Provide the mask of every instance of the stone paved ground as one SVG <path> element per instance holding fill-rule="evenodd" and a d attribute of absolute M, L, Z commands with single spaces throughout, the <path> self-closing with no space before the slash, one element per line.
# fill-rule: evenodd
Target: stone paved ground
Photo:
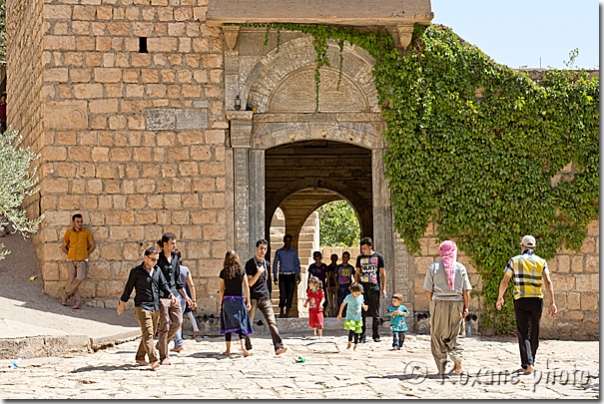
<path fill-rule="evenodd" d="M 138 340 L 83 356 L 59 358 L 40 358 L 23 360 L 17 369 L 8 369 L 9 361 L 0 361 L 0 397 L 8 399 L 50 398 L 54 399 L 143 398 L 266 399 L 316 398 L 320 399 L 401 398 L 503 398 L 510 399 L 599 398 L 599 341 L 541 341 L 535 375 L 513 375 L 518 366 L 518 346 L 512 339 L 469 338 L 464 340 L 466 351 L 465 368 L 469 374 L 441 379 L 434 376 L 435 368 L 429 350 L 429 337 L 425 335 L 408 335 L 404 350 L 391 352 L 389 339 L 360 345 L 357 352 L 346 351 L 344 335 L 325 337 L 319 340 L 292 334 L 284 336 L 289 351 L 280 357 L 273 356 L 270 339 L 265 335 L 256 335 L 253 354 L 246 358 L 241 356 L 239 346 L 235 344 L 231 358 L 220 355 L 225 345 L 221 338 L 186 340 L 185 350 L 173 358 L 174 365 L 163 367 L 154 372 L 134 365 L 134 355 Z M 306 359 L 305 363 L 295 362 L 300 355 Z M 500 375 L 499 384 L 493 372 Z"/>

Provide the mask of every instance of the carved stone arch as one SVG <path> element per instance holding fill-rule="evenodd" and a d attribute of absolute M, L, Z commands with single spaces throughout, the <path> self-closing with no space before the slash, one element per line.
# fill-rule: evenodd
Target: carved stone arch
<path fill-rule="evenodd" d="M 344 197 L 338 194 L 333 193 L 331 198 L 326 198 L 319 203 L 309 206 L 304 215 L 304 219 L 298 222 L 292 233 L 295 235 L 299 235 L 300 234 L 305 223 L 308 218 L 312 213 L 325 204 L 331 202 L 341 200 L 346 200 L 354 208 L 355 214 L 360 226 L 360 234 L 363 234 L 364 229 L 362 221 L 360 217 L 357 209 Z"/>
<path fill-rule="evenodd" d="M 257 112 L 262 113 L 267 112 L 270 98 L 275 90 L 289 74 L 301 69 L 316 66 L 316 52 L 312 44 L 312 36 L 304 36 L 282 43 L 278 53 L 276 49 L 271 51 L 256 64 L 249 74 L 241 90 L 241 95 L 246 104 L 257 108 Z M 342 53 L 343 57 L 342 73 L 359 87 L 368 101 L 372 112 L 379 112 L 378 98 L 373 79 L 372 71 L 375 60 L 363 49 L 355 45 L 351 46 L 346 42 Z M 332 67 L 338 70 L 340 50 L 335 41 L 328 40 L 328 53 Z"/>
<path fill-rule="evenodd" d="M 342 199 L 346 200 L 352 207 L 355 211 L 361 227 L 363 234 L 372 234 L 372 211 L 370 207 L 366 206 L 366 200 L 355 191 L 349 187 L 337 181 L 333 181 L 327 178 L 305 178 L 294 182 L 289 183 L 281 188 L 266 201 L 266 212 L 268 218 L 272 217 L 277 208 L 288 198 L 301 191 L 311 188 L 328 190 L 336 194 Z M 316 207 L 309 212 L 309 214 L 324 203 L 331 202 L 327 200 Z M 267 234 L 269 234 L 270 223 L 267 223 Z"/>
<path fill-rule="evenodd" d="M 274 147 L 295 142 L 311 140 L 331 140 L 356 145 L 371 150 L 385 148 L 385 141 L 381 134 L 384 128 L 384 124 L 380 116 L 372 116 L 375 114 L 365 114 L 366 122 L 263 122 L 259 119 L 254 125 L 251 142 L 252 149 L 265 150 Z"/>
<path fill-rule="evenodd" d="M 315 68 L 310 66 L 291 73 L 282 80 L 269 97 L 268 108 L 269 112 L 274 113 L 292 112 L 297 113 L 314 113 L 316 109 L 316 99 Z M 354 112 L 370 112 L 370 105 L 362 89 L 346 75 L 339 76 L 339 70 L 329 67 L 322 67 L 321 72 L 320 92 L 318 113 Z"/>

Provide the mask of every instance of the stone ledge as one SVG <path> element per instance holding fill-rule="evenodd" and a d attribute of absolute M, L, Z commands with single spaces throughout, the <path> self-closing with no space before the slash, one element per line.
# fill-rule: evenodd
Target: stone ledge
<path fill-rule="evenodd" d="M 20 338 L 4 338 L 0 339 L 0 359 L 16 359 L 20 357 L 25 359 L 39 357 L 61 356 L 77 354 L 81 355 L 86 354 L 92 351 L 90 344 L 90 338 L 85 335 L 56 336 L 47 335 L 45 336 L 40 336 Z"/>
<path fill-rule="evenodd" d="M 139 338 L 141 335 L 141 329 L 134 329 L 132 330 L 124 331 L 116 334 L 95 338 L 89 338 L 90 344 L 90 348 L 94 351 L 126 342 Z"/>

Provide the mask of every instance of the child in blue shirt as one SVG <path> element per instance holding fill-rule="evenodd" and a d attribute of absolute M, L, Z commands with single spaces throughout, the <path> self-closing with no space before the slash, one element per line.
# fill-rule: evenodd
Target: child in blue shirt
<path fill-rule="evenodd" d="M 367 310 L 368 306 L 364 304 L 363 293 L 363 287 L 360 283 L 353 283 L 350 287 L 351 294 L 346 297 L 340 306 L 339 313 L 336 320 L 341 321 L 343 309 L 347 306 L 346 317 L 344 323 L 344 329 L 349 331 L 347 349 L 350 349 L 354 336 L 354 350 L 356 350 L 358 344 L 359 336 L 362 331 L 362 326 L 363 322 L 361 309 Z"/>
<path fill-rule="evenodd" d="M 390 329 L 393 335 L 393 350 L 400 350 L 404 344 L 405 336 L 404 332 L 408 330 L 405 319 L 410 313 L 406 307 L 402 305 L 402 297 L 399 293 L 392 296 L 392 304 L 388 310 L 388 315 L 390 319 Z"/>

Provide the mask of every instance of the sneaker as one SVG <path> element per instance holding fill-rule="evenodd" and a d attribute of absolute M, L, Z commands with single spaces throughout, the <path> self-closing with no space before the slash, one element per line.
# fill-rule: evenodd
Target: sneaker
<path fill-rule="evenodd" d="M 382 339 L 378 336 L 373 338 L 374 342 L 380 342 L 381 340 Z"/>
<path fill-rule="evenodd" d="M 182 346 L 178 346 L 180 347 L 175 347 L 170 349 L 170 351 L 179 353 L 180 352 L 185 348 Z"/>
<path fill-rule="evenodd" d="M 366 338 L 360 338 L 358 341 L 358 343 L 366 343 Z"/>

